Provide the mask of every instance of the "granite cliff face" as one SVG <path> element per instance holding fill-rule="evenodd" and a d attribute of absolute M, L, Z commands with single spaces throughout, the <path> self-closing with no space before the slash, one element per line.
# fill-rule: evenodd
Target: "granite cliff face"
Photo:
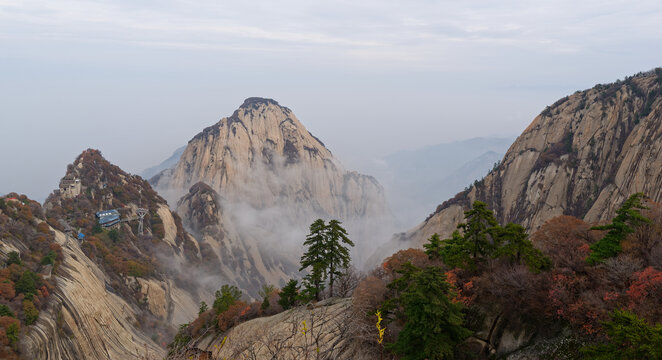
<path fill-rule="evenodd" d="M 192 229 L 193 233 L 200 245 L 202 262 L 201 266 L 207 274 L 219 284 L 224 283 L 236 285 L 252 296 L 256 296 L 258 290 L 265 284 L 277 284 L 283 279 L 298 271 L 298 267 L 279 251 L 268 248 L 260 242 L 257 231 L 242 231 L 237 226 L 242 220 L 229 211 L 224 211 L 223 205 L 224 201 L 216 191 L 204 183 L 196 183 L 190 190 L 178 203 L 177 211 L 182 217 L 185 224 Z"/>
<path fill-rule="evenodd" d="M 106 284 L 111 280 L 100 268 L 83 253 L 77 240 L 53 229 L 58 243 L 63 247 L 63 261 L 56 276 L 58 287 L 47 310 L 42 312 L 38 320 L 20 341 L 21 353 L 28 359 L 149 359 L 162 358 L 165 354 L 165 350 L 150 338 L 149 334 L 138 326 L 141 312 L 138 307 L 115 293 L 108 291 Z M 151 302 L 168 300 L 163 298 L 154 297 Z"/>
<path fill-rule="evenodd" d="M 61 258 L 54 268 L 52 275 L 57 285 L 45 309 L 40 313 L 37 321 L 20 339 L 19 348 L 22 355 L 31 359 L 156 359 L 165 356 L 164 347 L 181 323 L 186 323 L 196 316 L 200 300 L 211 298 L 211 291 L 189 280 L 190 272 L 182 271 L 184 266 L 194 269 L 201 259 L 198 245 L 195 239 L 184 231 L 178 216 L 170 211 L 164 199 L 157 195 L 146 181 L 139 177 L 128 174 L 105 160 L 97 150 L 86 150 L 69 167 L 59 189 L 50 196 L 44 205 L 45 218 L 61 251 Z M 111 229 L 102 229 L 96 224 L 95 211 L 118 209 L 123 220 Z M 148 212 L 144 220 L 144 234 L 138 233 L 137 208 L 145 208 Z M 16 248 L 29 248 L 33 245 L 16 240 Z M 69 183 L 74 183 L 75 191 L 68 189 Z M 85 235 L 83 239 L 75 235 L 80 232 Z"/>
<path fill-rule="evenodd" d="M 301 245 L 311 223 L 317 218 L 342 220 L 357 246 L 353 258 L 358 262 L 362 261 L 361 255 L 370 252 L 379 236 L 369 239 L 368 234 L 379 231 L 385 236 L 388 229 L 383 224 L 389 222 L 390 216 L 383 189 L 374 178 L 345 170 L 321 141 L 308 132 L 291 110 L 270 99 L 249 98 L 232 115 L 205 129 L 190 141 L 176 166 L 157 175 L 150 180 L 159 193 L 164 195 L 184 220 L 184 224 L 200 241 L 203 247 L 212 250 L 204 255 L 211 255 L 222 265 L 224 277 L 230 280 L 241 272 L 247 274 L 245 281 L 239 279 L 237 283 L 250 292 L 265 281 L 279 285 L 298 272 L 298 264 L 302 251 Z"/>
<path fill-rule="evenodd" d="M 381 189 L 374 179 L 345 171 L 324 144 L 307 131 L 290 109 L 281 106 L 272 99 L 248 98 L 231 117 L 221 119 L 218 123 L 205 129 L 191 140 L 174 169 L 157 175 L 152 181 L 159 192 L 163 192 L 169 200 L 177 200 L 188 191 L 192 185 L 202 181 L 229 201 L 246 203 L 257 208 L 264 208 L 281 204 L 284 200 L 297 205 L 293 211 L 304 216 L 310 210 L 344 218 L 374 214 L 382 209 L 376 207 L 381 205 L 360 201 L 364 198 L 384 196 Z"/>
<path fill-rule="evenodd" d="M 545 221 L 562 214 L 577 216 L 590 223 L 610 219 L 623 201 L 632 193 L 643 192 L 654 201 L 662 201 L 662 68 L 607 85 L 602 85 L 565 97 L 543 111 L 514 142 L 498 167 L 476 185 L 440 205 L 424 222 L 408 232 L 396 235 L 388 245 L 378 250 L 371 260 L 374 264 L 400 248 L 421 247 L 434 232 L 447 238 L 463 218 L 463 213 L 474 200 L 485 201 L 496 214 L 500 223 L 517 222 L 532 230 L 539 228 Z"/>

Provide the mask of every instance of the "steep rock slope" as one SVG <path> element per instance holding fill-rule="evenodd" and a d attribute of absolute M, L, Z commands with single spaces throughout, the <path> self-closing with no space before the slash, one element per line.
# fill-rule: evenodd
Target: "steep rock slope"
<path fill-rule="evenodd" d="M 475 199 L 483 201 L 495 211 L 500 222 L 517 222 L 534 231 L 552 217 L 564 214 L 584 218 L 588 223 L 612 218 L 616 209 L 631 193 L 643 192 L 654 201 L 662 201 L 662 74 L 662 69 L 656 69 L 607 85 L 598 85 L 591 89 L 565 97 L 543 111 L 516 140 L 507 152 L 499 166 L 474 186 L 442 204 L 422 223 L 408 232 L 396 235 L 388 245 L 378 250 L 371 260 L 375 263 L 398 249 L 421 246 L 434 232 L 448 237 L 463 217 L 463 213 Z"/>
<path fill-rule="evenodd" d="M 52 274 L 56 287 L 46 309 L 40 313 L 38 320 L 20 341 L 21 352 L 33 359 L 129 359 L 158 358 L 164 355 L 163 347 L 171 338 L 179 324 L 187 322 L 196 316 L 200 298 L 210 298 L 212 293 L 190 279 L 191 274 L 182 271 L 182 266 L 194 266 L 201 261 L 197 241 L 183 230 L 178 216 L 170 211 L 165 201 L 154 192 L 146 181 L 137 176 L 128 174 L 104 159 L 99 151 L 87 149 L 69 166 L 59 188 L 47 200 L 44 206 L 44 221 L 57 243 L 58 256 Z M 118 209 L 123 220 L 111 230 L 99 227 L 95 218 L 95 211 Z M 137 211 L 139 207 L 149 210 L 144 220 L 144 234 L 138 232 Z M 34 247 L 19 239 L 15 241 L 17 249 Z M 78 232 L 85 235 L 82 240 L 77 237 Z"/>
<path fill-rule="evenodd" d="M 250 275 L 255 284 L 242 289 L 255 292 L 259 280 L 281 284 L 298 271 L 297 265 L 302 252 L 301 245 L 311 223 L 317 218 L 335 218 L 344 222 L 357 246 L 353 259 L 360 262 L 360 255 L 373 248 L 380 235 L 369 239 L 370 234 L 385 234 L 389 230 L 382 224 L 390 222 L 390 212 L 386 203 L 383 189 L 374 178 L 345 170 L 321 141 L 308 132 L 291 110 L 270 99 L 249 98 L 232 115 L 207 128 L 190 140 L 179 162 L 173 169 L 164 171 L 150 180 L 160 194 L 164 195 L 183 217 L 185 226 L 198 237 L 226 269 L 220 272 L 229 273 L 237 266 Z M 210 210 L 213 221 L 195 218 L 207 213 L 194 207 L 204 203 Z M 195 185 L 203 182 L 207 187 Z"/>
<path fill-rule="evenodd" d="M 116 294 L 107 290 L 106 283 L 110 280 L 99 267 L 84 254 L 76 240 L 55 229 L 57 243 L 62 246 L 63 260 L 55 279 L 59 287 L 53 295 L 55 299 L 46 311 L 42 312 L 37 322 L 20 342 L 21 352 L 31 359 L 126 359 L 161 358 L 165 353 L 164 349 L 154 342 L 146 332 L 138 326 L 141 310 L 135 305 Z"/>
<path fill-rule="evenodd" d="M 244 290 L 254 297 L 263 284 L 277 284 L 283 279 L 298 271 L 298 267 L 293 263 L 283 259 L 280 253 L 266 247 L 256 235 L 257 231 L 241 231 L 234 225 L 243 221 L 230 211 L 225 211 L 222 207 L 224 202 L 215 190 L 201 182 L 191 187 L 190 191 L 178 202 L 177 213 L 181 215 L 184 223 L 194 230 L 194 235 L 200 244 L 202 261 L 201 265 L 206 273 L 216 275 L 216 281 L 235 285 Z M 243 211 L 238 216 L 244 216 Z"/>

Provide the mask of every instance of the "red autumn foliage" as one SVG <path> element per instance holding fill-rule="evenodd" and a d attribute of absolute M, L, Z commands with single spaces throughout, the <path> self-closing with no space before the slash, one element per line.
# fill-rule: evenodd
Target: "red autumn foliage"
<path fill-rule="evenodd" d="M 463 283 L 459 278 L 458 280 L 457 269 L 454 269 L 447 272 L 446 271 L 447 281 L 454 287 L 455 295 L 453 299 L 450 299 L 454 302 L 460 302 L 466 306 L 470 306 L 474 302 L 476 294 L 471 292 L 474 288 L 473 278 Z"/>
<path fill-rule="evenodd" d="M 0 278 L 0 298 L 3 298 L 7 300 L 10 300 L 14 298 L 16 294 L 15 292 L 14 283 L 7 279 Z M 8 282 L 3 282 L 6 280 Z"/>
<path fill-rule="evenodd" d="M 40 290 L 41 296 L 43 298 L 45 298 L 49 296 L 49 293 L 46 287 L 47 286 L 42 286 Z"/>
<path fill-rule="evenodd" d="M 659 302 L 662 297 L 662 272 L 649 266 L 643 270 L 634 274 L 632 283 L 627 291 L 627 295 L 629 300 L 628 307 L 637 313 L 642 314 L 653 321 L 658 322 L 662 320 L 662 309 Z"/>
<path fill-rule="evenodd" d="M 410 262 L 417 267 L 422 268 L 434 264 L 422 250 L 410 248 L 411 249 L 401 250 L 389 257 L 383 262 L 381 270 L 385 276 L 393 276 L 396 270 L 400 269 L 403 264 Z"/>
<path fill-rule="evenodd" d="M 204 330 L 209 326 L 213 324 L 214 315 L 214 311 L 215 310 L 211 309 L 201 314 L 192 322 L 189 328 L 192 338 L 196 338 L 201 335 Z"/>
<path fill-rule="evenodd" d="M 45 234 L 50 234 L 50 229 L 47 223 L 46 222 L 42 222 L 37 226 L 37 230 L 42 233 Z"/>
<path fill-rule="evenodd" d="M 548 221 L 537 231 L 531 235 L 531 240 L 535 247 L 541 250 L 545 255 L 549 257 L 555 268 L 563 267 L 572 269 L 574 271 L 583 271 L 586 266 L 585 258 L 590 254 L 589 244 L 597 240 L 598 232 L 590 229 L 590 226 L 582 220 L 569 216 L 564 215 L 552 219 Z"/>
<path fill-rule="evenodd" d="M 251 308 L 246 303 L 241 301 L 237 301 L 232 305 L 225 311 L 218 315 L 217 320 L 218 327 L 221 331 L 225 331 L 235 325 L 241 320 L 242 316 L 246 314 Z"/>
<path fill-rule="evenodd" d="M 359 283 L 353 294 L 353 305 L 360 309 L 367 312 L 372 312 L 380 306 L 385 299 L 385 295 L 387 290 L 385 281 L 375 276 L 368 276 Z"/>

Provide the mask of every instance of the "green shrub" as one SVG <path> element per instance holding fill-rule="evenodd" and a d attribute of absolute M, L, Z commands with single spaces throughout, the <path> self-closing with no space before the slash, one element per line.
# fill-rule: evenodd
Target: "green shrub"
<path fill-rule="evenodd" d="M 120 235 L 118 230 L 117 229 L 113 229 L 108 232 L 108 236 L 115 244 L 119 239 Z"/>
<path fill-rule="evenodd" d="M 20 279 L 16 282 L 15 287 L 16 292 L 20 294 L 21 293 L 25 294 L 27 298 L 31 298 L 32 295 L 36 294 L 37 288 L 40 284 L 40 280 L 39 275 L 29 270 L 25 270 L 22 275 Z"/>
<path fill-rule="evenodd" d="M 39 312 L 32 301 L 28 300 L 24 300 L 23 303 L 23 311 L 25 319 L 27 325 L 30 325 L 34 323 L 37 319 L 39 315 Z"/>
<path fill-rule="evenodd" d="M 12 323 L 7 327 L 6 331 L 6 335 L 8 339 L 11 346 L 13 347 L 18 342 L 19 330 L 19 324 L 17 323 Z"/>
<path fill-rule="evenodd" d="M 9 266 L 13 264 L 22 265 L 23 265 L 22 261 L 20 260 L 20 256 L 18 252 L 14 251 L 12 251 L 8 254 L 8 258 L 6 262 L 6 266 Z"/>
<path fill-rule="evenodd" d="M 213 304 L 213 308 L 216 314 L 219 314 L 225 311 L 232 305 L 241 298 L 242 292 L 235 286 L 223 285 L 221 289 L 216 291 L 215 296 L 215 300 Z"/>
<path fill-rule="evenodd" d="M 15 315 L 8 306 L 4 305 L 5 304 L 0 304 L 0 317 L 5 316 L 11 317 L 15 317 Z"/>
<path fill-rule="evenodd" d="M 297 300 L 299 290 L 298 281 L 294 279 L 290 279 L 286 286 L 280 291 L 279 296 L 278 304 L 282 306 L 285 311 L 295 305 Z"/>
<path fill-rule="evenodd" d="M 53 265 L 55 261 L 57 255 L 54 250 L 50 250 L 43 258 L 41 262 L 42 265 Z"/>

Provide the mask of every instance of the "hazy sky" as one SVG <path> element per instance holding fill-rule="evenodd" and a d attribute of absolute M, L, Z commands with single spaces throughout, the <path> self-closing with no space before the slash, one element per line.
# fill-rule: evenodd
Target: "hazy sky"
<path fill-rule="evenodd" d="M 395 151 L 478 136 L 519 134 L 545 106 L 570 93 L 662 65 L 662 4 L 658 1 L 546 1 L 457 1 L 391 0 L 337 1 L 64 1 L 0 0 L 0 193 L 16 191 L 41 200 L 56 186 L 66 167 L 85 147 L 99 148 L 110 161 L 133 173 L 162 161 L 202 129 L 231 114 L 247 96 L 270 97 L 291 108 L 308 129 L 319 138 L 350 168 L 362 169 L 374 159 Z"/>

